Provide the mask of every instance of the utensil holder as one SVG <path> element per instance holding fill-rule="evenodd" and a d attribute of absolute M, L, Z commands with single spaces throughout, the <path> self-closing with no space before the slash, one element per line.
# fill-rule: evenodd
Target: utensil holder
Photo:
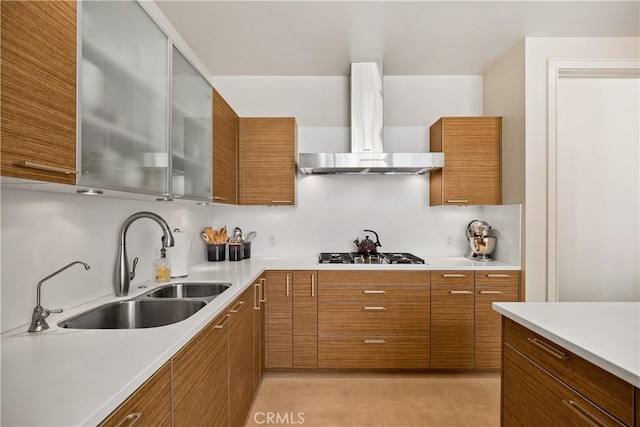
<path fill-rule="evenodd" d="M 226 259 L 226 244 L 207 244 L 207 257 L 208 261 L 214 262 L 223 261 Z"/>
<path fill-rule="evenodd" d="M 242 254 L 242 244 L 238 243 L 239 244 L 229 244 L 229 261 L 241 261 L 243 257 Z"/>
<path fill-rule="evenodd" d="M 242 257 L 243 259 L 247 259 L 250 258 L 251 254 L 251 242 L 243 242 L 242 245 Z"/>

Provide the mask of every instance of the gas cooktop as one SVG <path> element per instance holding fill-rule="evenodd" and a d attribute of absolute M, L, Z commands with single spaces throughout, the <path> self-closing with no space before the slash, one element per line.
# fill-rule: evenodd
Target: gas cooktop
<path fill-rule="evenodd" d="M 425 264 L 424 260 L 410 253 L 380 253 L 372 255 L 360 255 L 355 252 L 341 252 L 337 253 L 321 253 L 319 259 L 319 263 L 326 264 Z"/>

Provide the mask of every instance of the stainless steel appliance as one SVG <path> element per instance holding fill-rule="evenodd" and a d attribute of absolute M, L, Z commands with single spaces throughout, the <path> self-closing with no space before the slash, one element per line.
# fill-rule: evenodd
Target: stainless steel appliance
<path fill-rule="evenodd" d="M 367 255 L 363 255 L 356 252 L 339 252 L 335 253 L 321 253 L 319 257 L 319 263 L 324 264 L 425 264 L 424 260 L 410 253 L 380 253 Z"/>
<path fill-rule="evenodd" d="M 472 260 L 483 261 L 493 261 L 494 259 L 492 255 L 496 246 L 496 238 L 491 235 L 491 227 L 486 221 L 474 220 L 469 223 L 466 230 L 466 234 L 469 241 L 470 248 L 465 257 Z"/>

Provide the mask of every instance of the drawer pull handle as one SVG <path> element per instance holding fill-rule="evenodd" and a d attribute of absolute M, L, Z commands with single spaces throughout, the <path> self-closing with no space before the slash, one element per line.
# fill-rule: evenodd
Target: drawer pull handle
<path fill-rule="evenodd" d="M 131 413 L 124 417 L 117 426 L 118 427 L 130 427 L 137 423 L 142 417 L 143 413 Z"/>
<path fill-rule="evenodd" d="M 286 297 L 289 297 L 290 293 L 290 277 L 287 273 L 286 278 Z"/>
<path fill-rule="evenodd" d="M 540 348 L 544 350 L 555 357 L 561 360 L 566 360 L 570 358 L 565 354 L 543 341 L 537 338 L 533 338 L 529 337 L 528 340 Z"/>
<path fill-rule="evenodd" d="M 363 343 L 366 344 L 386 344 L 386 340 L 378 339 L 366 339 L 368 340 L 363 340 Z"/>
<path fill-rule="evenodd" d="M 509 274 L 487 274 L 487 277 L 494 278 L 509 278 L 512 276 Z"/>
<path fill-rule="evenodd" d="M 260 279 L 261 289 L 261 295 L 260 302 L 262 303 L 266 303 L 266 296 L 265 298 L 266 292 L 266 287 L 265 282 L 266 284 L 266 279 L 262 278 Z"/>
<path fill-rule="evenodd" d="M 375 311 L 379 311 L 386 310 L 386 308 L 382 306 L 367 306 L 363 307 L 363 310 Z"/>
<path fill-rule="evenodd" d="M 227 322 L 228 322 L 231 317 L 231 314 L 227 314 L 219 323 L 214 326 L 214 329 L 222 329 Z"/>
<path fill-rule="evenodd" d="M 605 425 L 594 415 L 580 405 L 576 402 L 572 400 L 563 400 L 563 404 L 567 406 L 584 420 L 591 425 L 595 427 L 604 427 Z"/>
<path fill-rule="evenodd" d="M 449 294 L 472 294 L 472 291 L 449 291 Z"/>
<path fill-rule="evenodd" d="M 386 294 L 386 291 L 382 290 L 365 290 L 364 289 L 363 294 Z"/>
<path fill-rule="evenodd" d="M 238 302 L 230 311 L 230 313 L 237 313 L 242 305 L 246 302 L 244 301 L 238 301 Z"/>
<path fill-rule="evenodd" d="M 272 200 L 271 203 L 274 204 L 293 204 L 293 201 L 291 200 Z"/>
<path fill-rule="evenodd" d="M 467 276 L 464 274 L 442 274 L 442 277 L 445 278 L 464 278 Z"/>
<path fill-rule="evenodd" d="M 216 200 L 226 201 L 227 199 L 226 197 L 214 196 L 213 199 Z"/>
<path fill-rule="evenodd" d="M 254 284 L 254 309 L 256 310 L 260 310 L 260 303 L 261 299 L 260 298 L 261 292 L 260 290 L 261 286 L 260 282 Z"/>
<path fill-rule="evenodd" d="M 501 291 L 480 291 L 477 293 L 482 294 L 503 294 L 503 292 Z"/>
<path fill-rule="evenodd" d="M 69 175 L 76 175 L 78 171 L 69 169 L 38 163 L 30 161 L 15 161 L 13 164 L 17 166 L 39 170 L 58 173 Z"/>
<path fill-rule="evenodd" d="M 445 201 L 447 202 L 445 203 L 468 203 L 468 200 L 464 199 L 450 199 Z"/>

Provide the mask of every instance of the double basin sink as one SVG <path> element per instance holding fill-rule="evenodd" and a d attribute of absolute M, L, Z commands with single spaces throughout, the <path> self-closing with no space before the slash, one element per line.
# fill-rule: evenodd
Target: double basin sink
<path fill-rule="evenodd" d="M 188 318 L 204 307 L 205 305 L 230 287 L 231 283 L 177 283 L 162 286 L 133 299 L 108 303 L 57 323 L 61 328 L 82 329 L 126 329 L 149 328 L 168 325 L 179 322 Z"/>

